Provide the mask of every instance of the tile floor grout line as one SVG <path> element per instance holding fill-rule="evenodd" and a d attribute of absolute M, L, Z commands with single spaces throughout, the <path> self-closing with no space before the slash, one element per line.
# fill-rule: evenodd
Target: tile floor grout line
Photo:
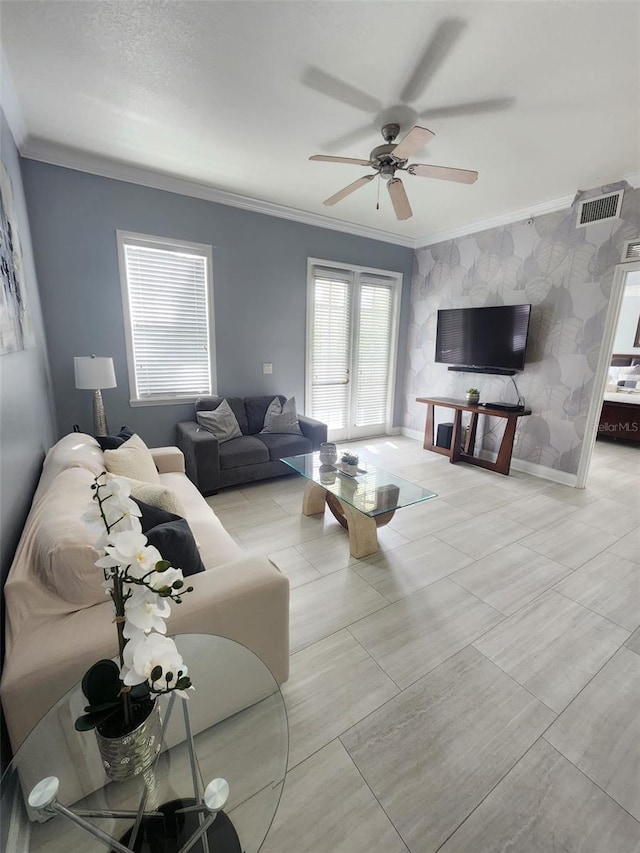
<path fill-rule="evenodd" d="M 374 799 L 378 804 L 380 808 L 404 845 L 409 853 L 411 853 L 411 850 L 393 821 L 380 801 L 362 773 L 360 769 L 346 746 L 342 741 L 342 734 L 335 738 L 339 741 L 346 754 Z"/>
<path fill-rule="evenodd" d="M 551 591 L 555 592 L 570 601 L 583 607 L 599 617 L 628 632 L 630 637 L 640 625 L 640 621 L 633 629 L 629 629 L 628 627 L 617 622 L 612 618 L 597 611 L 588 605 L 574 599 L 569 595 L 552 587 Z M 561 583 L 563 579 L 557 583 Z"/>
<path fill-rule="evenodd" d="M 478 595 L 465 587 L 460 583 L 453 579 L 453 574 L 463 569 L 455 570 L 450 574 L 443 577 L 439 580 L 449 580 L 453 583 L 460 589 L 470 595 L 483 605 L 491 609 L 497 615 L 501 617 L 501 621 L 503 621 L 509 617 L 497 608 L 487 602 Z"/>
<path fill-rule="evenodd" d="M 622 804 L 617 801 L 614 797 L 595 780 L 590 777 L 589 774 L 572 761 L 569 757 L 565 755 L 559 747 L 550 742 L 546 736 L 547 729 L 540 737 L 556 752 L 569 763 L 583 776 L 592 784 L 596 787 L 610 800 L 618 807 L 625 811 L 640 827 L 640 819 L 636 817 Z"/>
<path fill-rule="evenodd" d="M 478 653 L 482 655 L 485 659 L 524 690 L 534 699 L 542 705 L 553 714 L 554 714 L 556 719 L 561 712 L 559 712 L 552 708 L 538 696 L 522 683 L 512 674 L 507 671 L 474 645 L 478 638 L 470 643 L 471 647 Z"/>
<path fill-rule="evenodd" d="M 440 845 L 432 853 L 438 853 L 443 847 L 452 837 L 470 818 L 502 782 L 526 756 L 540 740 L 544 739 L 542 732 L 516 760 L 511 766 L 482 798 Z"/>
<path fill-rule="evenodd" d="M 568 710 L 600 673 L 621 650 L 623 648 L 627 648 L 623 642 L 602 664 L 570 701 L 561 712 L 553 712 L 558 714 L 555 720 L 546 728 L 542 734 L 542 736 L 546 735 L 551 727 Z"/>
<path fill-rule="evenodd" d="M 386 677 L 389 678 L 399 691 L 396 695 L 397 696 L 403 689 L 396 681 L 373 656 L 351 631 L 350 629 L 353 624 L 357 624 L 357 621 L 346 627 L 346 629 L 355 642 L 359 645 L 371 660 Z"/>
<path fill-rule="evenodd" d="M 526 547 L 538 554 L 566 566 L 571 569 L 578 569 L 582 568 L 589 562 L 602 554 L 606 552 L 607 548 L 608 548 L 615 544 L 615 542 L 608 546 L 605 546 L 600 550 L 594 553 L 577 566 L 576 567 L 568 566 L 559 559 L 550 556 L 541 552 L 536 551 L 536 549 L 530 547 L 523 543 L 522 542 L 522 547 Z M 560 519 L 556 524 L 552 526 L 552 530 L 563 523 L 564 519 Z M 576 522 L 585 527 L 588 526 L 580 522 Z M 607 533 L 607 531 L 599 530 L 603 533 Z M 613 535 L 612 533 L 607 535 Z M 546 528 L 542 528 L 543 530 Z"/>
<path fill-rule="evenodd" d="M 316 643 L 321 641 L 337 633 L 341 630 L 343 630 L 355 622 L 350 622 L 345 625 L 335 629 L 328 634 L 324 636 L 316 638 L 311 642 L 306 645 L 298 647 L 294 651 L 290 651 L 290 656 L 296 654 L 304 649 L 308 648 Z M 389 606 L 392 603 L 387 601 L 383 605 L 375 610 L 371 611 L 368 615 L 372 615 L 379 612 Z"/>
<path fill-rule="evenodd" d="M 531 599 L 523 603 L 515 610 L 512 613 L 506 614 L 494 607 L 492 608 L 505 617 L 503 621 L 511 618 L 517 614 L 526 607 L 531 604 L 532 604 L 540 598 L 553 587 L 549 586 L 544 588 Z M 471 594 L 474 594 L 459 582 L 454 580 L 453 582 L 459 585 L 463 589 Z M 481 598 L 479 599 L 488 606 L 493 607 L 490 605 Z M 561 563 L 557 565 L 562 565 Z M 491 628 L 487 630 L 492 630 Z"/>

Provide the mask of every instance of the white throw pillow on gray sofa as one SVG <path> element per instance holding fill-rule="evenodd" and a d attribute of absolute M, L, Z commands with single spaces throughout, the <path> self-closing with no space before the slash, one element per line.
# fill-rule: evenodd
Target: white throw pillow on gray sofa
<path fill-rule="evenodd" d="M 242 437 L 242 433 L 235 415 L 226 399 L 225 398 L 214 411 L 199 411 L 196 416 L 198 424 L 210 432 L 222 443 L 232 439 Z"/>
<path fill-rule="evenodd" d="M 264 426 L 260 433 L 298 434 L 302 434 L 297 416 L 296 408 L 295 397 L 290 398 L 282 405 L 277 397 L 270 403 L 265 415 Z"/>

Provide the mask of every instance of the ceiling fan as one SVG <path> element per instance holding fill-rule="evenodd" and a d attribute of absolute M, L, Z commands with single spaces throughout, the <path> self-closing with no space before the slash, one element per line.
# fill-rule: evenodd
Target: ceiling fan
<path fill-rule="evenodd" d="M 436 135 L 431 130 L 415 125 L 398 144 L 394 142 L 400 131 L 400 126 L 394 123 L 384 124 L 381 130 L 385 143 L 374 148 L 371 152 L 368 160 L 324 155 L 313 155 L 309 159 L 313 161 L 354 164 L 373 167 L 374 174 L 363 176 L 328 198 L 322 204 L 330 206 L 340 201 L 378 176 L 386 180 L 393 207 L 398 220 L 406 220 L 413 215 L 404 186 L 400 178 L 395 176 L 396 171 L 404 171 L 411 175 L 472 184 L 477 180 L 479 174 L 475 171 L 423 164 L 408 164 L 408 160 L 430 140 Z"/>

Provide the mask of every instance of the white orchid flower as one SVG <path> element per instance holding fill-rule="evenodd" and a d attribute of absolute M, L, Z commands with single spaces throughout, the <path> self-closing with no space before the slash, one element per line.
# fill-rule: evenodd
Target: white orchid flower
<path fill-rule="evenodd" d="M 146 580 L 146 582 L 153 590 L 158 591 L 166 587 L 171 587 L 177 581 L 184 581 L 182 569 L 170 567 L 162 572 L 154 571 Z"/>
<path fill-rule="evenodd" d="M 130 598 L 126 600 L 124 635 L 127 639 L 135 639 L 139 631 L 146 633 L 154 630 L 162 634 L 166 633 L 167 628 L 164 620 L 170 615 L 170 605 L 168 600 L 161 597 L 155 592 L 145 587 L 135 587 Z M 131 626 L 134 630 L 130 630 Z"/>
<path fill-rule="evenodd" d="M 134 530 L 139 532 L 141 529 L 139 519 L 141 512 L 138 506 L 130 497 L 131 485 L 125 478 L 115 477 L 105 478 L 103 474 L 97 481 L 99 489 L 94 492 L 92 506 L 83 514 L 82 518 L 92 529 L 104 532 L 107 527 L 112 531 Z"/>
<path fill-rule="evenodd" d="M 140 579 L 150 572 L 154 572 L 156 563 L 162 560 L 160 553 L 155 547 L 147 545 L 147 539 L 144 534 L 133 531 L 122 531 L 109 536 L 109 543 L 105 547 L 106 556 L 96 561 L 96 565 L 102 568 L 112 568 L 118 566 L 124 566 L 129 567 L 129 574 Z"/>
<path fill-rule="evenodd" d="M 151 633 L 142 637 L 135 637 L 128 642 L 124 649 L 123 656 L 124 664 L 120 674 L 124 684 L 132 686 L 148 681 L 150 685 L 158 690 L 175 689 L 178 679 L 189 673 L 181 657 L 173 640 L 155 633 Z M 153 671 L 157 666 L 161 668 L 161 676 L 158 680 L 153 682 L 149 680 Z M 182 690 L 174 690 L 184 698 L 188 698 L 186 692 Z"/>

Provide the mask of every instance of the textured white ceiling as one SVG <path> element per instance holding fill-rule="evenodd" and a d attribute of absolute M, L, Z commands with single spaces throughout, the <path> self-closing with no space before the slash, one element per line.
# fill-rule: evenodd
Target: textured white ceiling
<path fill-rule="evenodd" d="M 295 0 L 288 2 L 179 2 L 14 0 L 0 3 L 1 39 L 24 116 L 27 135 L 22 151 L 43 156 L 61 146 L 201 183 L 224 190 L 413 238 L 465 226 L 613 181 L 639 171 L 640 129 L 639 5 L 634 2 L 407 2 L 403 0 L 319 2 Z M 478 170 L 479 181 L 469 186 L 403 175 L 415 217 L 400 223 L 395 219 L 384 183 L 380 188 L 380 211 L 376 211 L 377 179 L 333 208 L 322 206 L 322 200 L 370 170 L 363 167 L 308 162 L 314 152 L 365 158 L 381 142 L 380 124 L 396 118 L 405 131 L 418 121 L 437 135 L 412 161 Z"/>

